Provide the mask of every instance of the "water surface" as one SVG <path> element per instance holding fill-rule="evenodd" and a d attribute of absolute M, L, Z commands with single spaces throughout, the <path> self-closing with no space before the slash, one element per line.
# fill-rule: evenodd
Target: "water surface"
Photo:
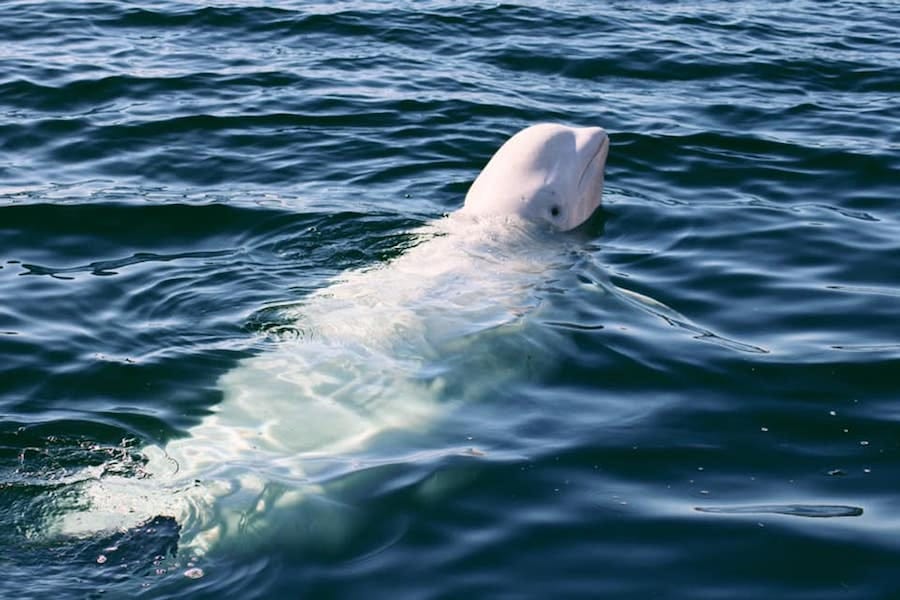
<path fill-rule="evenodd" d="M 609 2 L 504 3 L 400 2 L 34 2 L 15 0 L 0 5 L 0 485 L 1 595 L 20 598 L 167 597 L 323 597 L 888 598 L 900 592 L 897 500 L 900 367 L 900 215 L 896 208 L 900 162 L 900 11 L 893 2 Z M 337 542 L 275 544 L 254 554 L 224 551 L 196 561 L 178 552 L 180 524 L 163 516 L 125 532 L 73 538 L 48 537 L 42 527 L 62 503 L 74 502 L 83 477 L 141 477 L 145 447 L 181 438 L 222 402 L 221 377 L 273 345 L 271 307 L 301 301 L 341 273 L 385 263 L 418 242 L 413 230 L 461 206 L 465 191 L 494 149 L 519 128 L 542 121 L 605 126 L 612 139 L 603 207 L 585 228 L 567 237 L 568 259 L 550 269 L 527 327 L 490 339 L 505 370 L 499 387 L 485 383 L 429 428 L 398 434 L 405 452 L 371 449 L 365 468 L 335 472 L 328 495 L 357 526 Z M 299 514 L 312 531 L 330 513 Z M 532 346 L 541 368 L 530 369 L 519 353 Z"/>

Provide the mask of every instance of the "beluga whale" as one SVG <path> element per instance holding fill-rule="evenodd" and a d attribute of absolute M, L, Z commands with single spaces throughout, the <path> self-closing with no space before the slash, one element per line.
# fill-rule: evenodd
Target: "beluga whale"
<path fill-rule="evenodd" d="M 417 229 L 412 246 L 387 262 L 345 272 L 302 299 L 259 308 L 252 320 L 263 323 L 254 355 L 242 359 L 218 380 L 222 400 L 183 436 L 164 445 L 143 447 L 144 477 L 88 476 L 77 482 L 78 502 L 51 525 L 55 535 L 90 536 L 103 531 L 126 530 L 161 516 L 173 518 L 181 528 L 179 546 L 198 556 L 219 549 L 265 548 L 275 544 L 301 544 L 303 536 L 339 537 L 351 535 L 351 519 L 327 502 L 328 496 L 368 466 L 415 460 L 421 456 L 466 451 L 442 438 L 430 445 L 422 442 L 445 416 L 484 397 L 487 389 L 520 378 L 523 361 L 516 355 L 531 314 L 540 307 L 555 269 L 565 269 L 573 243 L 565 233 L 584 224 L 600 205 L 609 140 L 603 128 L 540 123 L 519 131 L 500 147 L 472 183 L 462 207 Z"/>

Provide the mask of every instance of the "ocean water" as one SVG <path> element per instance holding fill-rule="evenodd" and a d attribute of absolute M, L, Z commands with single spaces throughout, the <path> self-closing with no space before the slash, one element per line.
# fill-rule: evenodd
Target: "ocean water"
<path fill-rule="evenodd" d="M 561 0 L 553 3 L 164 1 L 84 2 L 8 0 L 0 4 L 0 596 L 6 598 L 346 598 L 892 598 L 900 593 L 900 209 L 900 5 L 886 1 L 697 2 Z M 222 381 L 240 365 L 284 348 L 295 327 L 272 311 L 321 292 L 336 275 L 384 265 L 423 242 L 415 231 L 461 206 L 467 188 L 496 147 L 521 127 L 544 121 L 605 126 L 612 139 L 602 208 L 587 225 L 561 239 L 566 251 L 548 267 L 520 320 L 438 353 L 428 365 L 445 372 L 441 416 L 336 461 L 315 483 L 315 501 L 298 503 L 277 539 L 195 555 L 185 550 L 184 523 L 162 513 L 136 527 L 79 535 L 54 535 L 47 524 L 80 506 L 85 481 L 145 480 L 146 448 L 182 439 L 223 403 Z M 361 306 L 349 326 L 374 318 Z"/>

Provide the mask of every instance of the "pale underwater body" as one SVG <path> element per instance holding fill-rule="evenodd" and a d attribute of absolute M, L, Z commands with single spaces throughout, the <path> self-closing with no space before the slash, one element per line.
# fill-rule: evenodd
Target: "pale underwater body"
<path fill-rule="evenodd" d="M 369 466 L 458 453 L 477 457 L 481 450 L 436 436 L 448 415 L 476 409 L 492 393 L 554 364 L 554 329 L 542 327 L 535 316 L 554 288 L 576 285 L 572 279 L 557 285 L 554 279 L 565 276 L 579 250 L 579 236 L 559 233 L 580 226 L 599 205 L 609 141 L 603 129 L 541 124 L 518 132 L 497 151 L 470 189 L 462 209 L 415 232 L 418 243 L 388 263 L 346 273 L 295 304 L 268 307 L 253 317 L 271 339 L 259 353 L 243 360 L 219 379 L 222 401 L 181 439 L 143 449 L 142 477 L 82 473 L 74 503 L 54 512 L 58 517 L 47 528 L 53 535 L 88 536 L 103 531 L 123 531 L 160 516 L 172 517 L 181 528 L 180 547 L 197 554 L 225 545 L 245 551 L 280 544 L 324 543 L 337 545 L 354 534 L 351 512 L 328 500 L 339 487 L 367 485 L 367 478 L 355 476 Z"/>
<path fill-rule="evenodd" d="M 532 320 L 554 283 L 578 253 L 579 236 L 564 235 L 514 217 L 474 217 L 456 213 L 416 231 L 418 244 L 388 263 L 347 273 L 297 303 L 267 307 L 254 316 L 266 338 L 263 351 L 238 363 L 217 382 L 223 398 L 201 422 L 164 447 L 144 447 L 143 479 L 104 475 L 79 481 L 80 497 L 76 509 L 67 511 L 49 528 L 53 535 L 78 536 L 129 529 L 158 516 L 172 517 L 182 528 L 180 547 L 197 554 L 224 545 L 272 544 L 275 537 L 294 543 L 338 543 L 353 533 L 349 513 L 322 501 L 343 477 L 370 466 L 444 454 L 477 456 L 481 451 L 463 442 L 447 445 L 428 436 L 454 410 L 477 410 L 477 402 L 497 388 L 555 361 L 547 353 L 546 332 Z"/>

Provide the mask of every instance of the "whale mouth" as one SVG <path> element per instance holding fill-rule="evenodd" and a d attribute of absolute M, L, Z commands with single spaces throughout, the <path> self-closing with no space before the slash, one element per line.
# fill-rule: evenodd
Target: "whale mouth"
<path fill-rule="evenodd" d="M 597 149 L 592 155 L 590 159 L 586 161 L 585 165 L 581 174 L 578 185 L 579 189 L 583 188 L 585 178 L 591 170 L 591 167 L 596 165 L 599 169 L 601 178 L 603 173 L 603 167 L 608 155 L 609 143 L 609 139 L 608 135 L 604 135 L 604 137 Z"/>

